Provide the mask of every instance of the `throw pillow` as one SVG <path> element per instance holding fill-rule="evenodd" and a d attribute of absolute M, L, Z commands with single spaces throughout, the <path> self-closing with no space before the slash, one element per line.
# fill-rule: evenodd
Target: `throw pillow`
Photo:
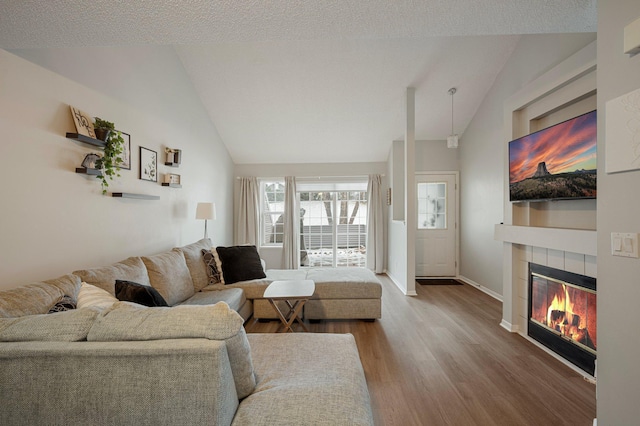
<path fill-rule="evenodd" d="M 182 251 L 169 251 L 160 254 L 148 257 L 141 257 L 143 261 L 148 273 L 150 283 L 162 296 L 169 306 L 175 305 L 187 299 L 195 294 L 193 282 Z"/>
<path fill-rule="evenodd" d="M 59 312 L 63 312 L 71 310 L 76 308 L 76 302 L 70 296 L 64 295 L 59 301 L 50 308 L 48 312 L 49 314 Z"/>
<path fill-rule="evenodd" d="M 237 282 L 257 279 L 266 278 L 256 246 L 250 245 L 242 245 L 244 246 L 221 247 L 216 248 L 214 255 L 218 269 L 221 273 L 221 282 L 225 284 L 231 284 Z"/>
<path fill-rule="evenodd" d="M 92 307 L 103 309 L 111 307 L 118 299 L 113 296 L 108 292 L 102 289 L 85 282 L 82 282 L 77 301 L 77 308 Z"/>
<path fill-rule="evenodd" d="M 207 285 L 212 285 L 216 284 L 221 283 L 221 275 L 219 271 L 217 266 L 216 261 L 214 254 L 215 249 L 209 250 L 201 249 L 204 262 L 207 268 L 207 274 L 209 278 L 209 284 Z"/>
<path fill-rule="evenodd" d="M 186 246 L 174 248 L 173 251 L 181 251 L 183 254 L 192 279 L 195 292 L 198 292 L 209 284 L 209 279 L 207 271 L 207 267 L 202 260 L 201 250 L 204 249 L 209 250 L 212 246 L 211 239 L 206 238 Z"/>
<path fill-rule="evenodd" d="M 169 306 L 157 290 L 150 286 L 146 286 L 138 283 L 122 280 L 116 280 L 115 287 L 116 298 L 121 301 L 133 302 L 145 306 L 153 307 L 156 306 Z"/>

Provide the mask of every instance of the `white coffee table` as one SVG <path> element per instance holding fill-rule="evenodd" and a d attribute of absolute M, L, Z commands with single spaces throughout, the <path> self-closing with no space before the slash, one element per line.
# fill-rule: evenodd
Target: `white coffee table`
<path fill-rule="evenodd" d="M 266 289 L 263 297 L 267 299 L 277 314 L 284 327 L 284 332 L 293 332 L 292 325 L 294 321 L 298 322 L 306 332 L 310 332 L 299 316 L 299 315 L 305 303 L 313 296 L 315 289 L 315 284 L 313 280 L 283 280 L 281 281 L 273 281 Z M 284 301 L 288 307 L 289 311 L 285 314 L 281 311 L 276 302 L 279 301 Z"/>

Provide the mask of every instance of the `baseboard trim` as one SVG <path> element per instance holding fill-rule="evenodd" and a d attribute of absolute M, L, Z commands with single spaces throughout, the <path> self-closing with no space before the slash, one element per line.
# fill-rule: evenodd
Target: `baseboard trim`
<path fill-rule="evenodd" d="M 503 300 L 502 295 L 501 295 L 494 291 L 485 287 L 478 283 L 464 276 L 460 275 L 456 278 L 472 286 L 488 295 L 501 302 L 503 302 Z"/>
<path fill-rule="evenodd" d="M 392 275 L 387 271 L 386 274 L 389 279 L 393 282 L 404 295 L 409 296 L 417 296 L 417 292 L 413 291 L 414 292 L 409 292 L 401 286 L 398 280 Z"/>
<path fill-rule="evenodd" d="M 500 323 L 500 326 L 508 331 L 512 333 L 518 333 L 519 331 L 519 326 L 515 325 L 514 325 L 510 323 L 504 319 L 502 319 Z"/>

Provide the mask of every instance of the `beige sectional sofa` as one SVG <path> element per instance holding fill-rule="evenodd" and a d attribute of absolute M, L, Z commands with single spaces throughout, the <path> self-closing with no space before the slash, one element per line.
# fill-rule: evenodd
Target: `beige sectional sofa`
<path fill-rule="evenodd" d="M 208 286 L 206 269 L 200 261 L 200 250 L 210 244 L 207 239 L 197 243 L 153 256 L 131 258 L 113 265 L 79 271 L 56 279 L 30 284 L 0 293 L 0 392 L 3 396 L 0 425 L 73 425 L 77 424 L 112 425 L 199 425 L 300 425 L 331 424 L 372 425 L 373 421 L 366 382 L 353 336 L 332 334 L 245 334 L 243 323 L 251 313 L 253 303 L 242 288 L 229 287 L 216 291 L 199 291 Z M 155 288 L 172 307 L 145 307 L 113 298 L 114 279 L 125 279 Z M 89 287 L 84 281 L 115 300 L 105 304 L 89 304 L 66 312 L 46 313 L 64 295 L 77 299 Z"/>

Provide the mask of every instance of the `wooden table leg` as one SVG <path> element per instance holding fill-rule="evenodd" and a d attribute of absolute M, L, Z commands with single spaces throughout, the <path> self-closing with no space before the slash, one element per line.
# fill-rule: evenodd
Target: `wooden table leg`
<path fill-rule="evenodd" d="M 284 315 L 274 300 L 269 298 L 268 300 L 276 312 L 284 328 L 283 332 L 294 332 L 291 326 L 295 320 L 303 327 L 304 331 L 309 332 L 308 328 L 306 326 L 299 316 L 303 306 L 307 299 L 297 299 L 292 305 L 287 299 L 285 302 L 289 310 L 287 314 Z"/>
<path fill-rule="evenodd" d="M 295 320 L 301 325 L 305 332 L 310 332 L 306 326 L 299 316 L 299 314 L 302 310 L 303 306 L 308 299 L 298 299 L 293 305 L 287 300 L 285 301 L 289 309 L 289 314 L 293 315 L 292 317 L 288 317 L 288 319 L 291 318 L 292 322 Z"/>

